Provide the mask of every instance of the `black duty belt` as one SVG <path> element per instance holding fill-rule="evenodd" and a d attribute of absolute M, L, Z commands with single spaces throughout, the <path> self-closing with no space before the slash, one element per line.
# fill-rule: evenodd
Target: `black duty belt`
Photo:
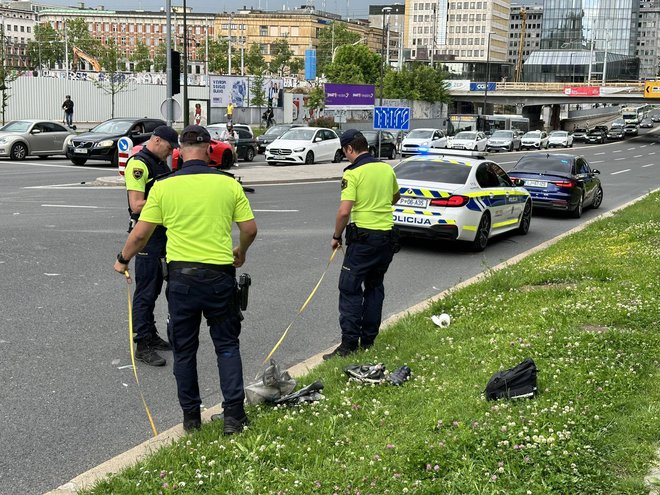
<path fill-rule="evenodd" d="M 377 230 L 364 228 L 360 227 L 356 227 L 357 233 L 368 234 L 385 235 L 389 235 L 391 232 L 391 230 Z"/>
<path fill-rule="evenodd" d="M 168 269 L 171 271 L 178 271 L 185 275 L 192 275 L 198 270 L 206 270 L 214 272 L 227 274 L 231 276 L 235 276 L 236 270 L 234 266 L 229 264 L 224 265 L 195 262 L 181 261 L 172 261 L 168 263 Z"/>

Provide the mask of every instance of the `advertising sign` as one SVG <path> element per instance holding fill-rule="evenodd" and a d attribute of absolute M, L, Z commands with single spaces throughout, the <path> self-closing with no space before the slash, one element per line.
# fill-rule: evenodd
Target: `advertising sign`
<path fill-rule="evenodd" d="M 378 106 L 374 108 L 373 121 L 373 125 L 374 129 L 401 130 L 408 130 L 410 125 L 410 108 L 404 107 L 380 107 Z"/>
<path fill-rule="evenodd" d="M 660 98 L 660 81 L 646 81 L 644 91 L 644 98 Z"/>
<path fill-rule="evenodd" d="M 488 82 L 486 86 L 486 82 L 471 82 L 470 85 L 470 91 L 485 91 L 487 86 L 488 92 L 495 91 L 496 89 L 496 83 L 494 82 Z"/>
<path fill-rule="evenodd" d="M 316 67 L 317 63 L 316 50 L 312 49 L 306 49 L 305 52 L 305 79 L 308 81 L 316 79 Z"/>
<path fill-rule="evenodd" d="M 446 80 L 445 83 L 447 90 L 452 91 L 470 91 L 471 80 Z"/>
<path fill-rule="evenodd" d="M 568 96 L 600 96 L 600 86 L 580 86 L 576 87 L 564 87 L 564 94 Z"/>
<path fill-rule="evenodd" d="M 210 98 L 210 105 L 215 108 L 220 107 L 227 107 L 231 101 L 235 107 L 242 107 L 247 106 L 248 90 L 248 78 L 237 76 L 212 76 L 209 78 Z"/>
<path fill-rule="evenodd" d="M 325 84 L 325 92 L 326 98 L 325 107 L 329 109 L 337 108 L 349 110 L 364 110 L 373 109 L 375 98 L 375 85 L 335 84 Z"/>

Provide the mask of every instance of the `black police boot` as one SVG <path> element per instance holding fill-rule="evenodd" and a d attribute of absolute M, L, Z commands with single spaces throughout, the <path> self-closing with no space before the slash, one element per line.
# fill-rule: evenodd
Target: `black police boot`
<path fill-rule="evenodd" d="M 391 373 L 388 378 L 390 382 L 394 385 L 399 386 L 403 384 L 404 382 L 408 380 L 411 374 L 411 369 L 405 365 L 398 368 Z"/>
<path fill-rule="evenodd" d="M 199 409 L 189 411 L 184 411 L 184 416 L 183 425 L 184 431 L 188 433 L 201 429 L 201 414 Z"/>
<path fill-rule="evenodd" d="M 230 435 L 243 432 L 245 426 L 249 424 L 243 405 L 226 408 L 224 412 L 224 424 L 223 431 L 224 435 Z"/>
<path fill-rule="evenodd" d="M 323 360 L 327 360 L 331 359 L 336 356 L 344 357 L 355 353 L 358 349 L 357 343 L 353 344 L 349 344 L 344 342 L 342 342 L 335 350 L 328 354 L 323 355 Z"/>
<path fill-rule="evenodd" d="M 149 339 L 149 343 L 152 348 L 156 350 L 167 351 L 171 351 L 172 347 L 171 344 L 160 337 L 157 332 L 156 332 L 151 335 Z"/>
<path fill-rule="evenodd" d="M 361 349 L 364 350 L 371 349 L 369 348 L 373 347 L 375 340 L 373 340 L 361 339 L 360 344 Z"/>
<path fill-rule="evenodd" d="M 137 344 L 137 349 L 135 355 L 136 359 L 143 362 L 148 365 L 153 366 L 163 366 L 166 364 L 166 360 L 157 353 L 154 348 L 150 346 L 150 341 L 139 340 Z"/>

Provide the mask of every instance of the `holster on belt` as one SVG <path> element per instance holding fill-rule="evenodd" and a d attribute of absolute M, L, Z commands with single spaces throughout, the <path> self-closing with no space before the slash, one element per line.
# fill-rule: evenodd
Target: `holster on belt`
<path fill-rule="evenodd" d="M 358 229 L 356 224 L 354 223 L 350 223 L 346 226 L 345 233 L 345 238 L 346 244 L 347 246 L 354 242 L 358 241 Z"/>
<path fill-rule="evenodd" d="M 139 214 L 135 213 L 133 213 L 129 208 L 129 214 L 130 216 L 129 220 L 129 224 L 127 232 L 130 233 L 133 229 L 137 223 L 139 219 Z"/>

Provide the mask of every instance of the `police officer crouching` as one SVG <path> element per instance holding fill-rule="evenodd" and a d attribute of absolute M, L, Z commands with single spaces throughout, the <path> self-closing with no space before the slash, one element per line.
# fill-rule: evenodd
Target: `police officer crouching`
<path fill-rule="evenodd" d="M 256 237 L 257 229 L 249 202 L 240 183 L 226 173 L 208 166 L 210 135 L 203 127 L 192 125 L 184 128 L 180 139 L 183 162 L 181 169 L 157 182 L 152 189 L 136 226 L 129 236 L 113 268 L 122 273 L 127 267 L 126 262 L 139 252 L 159 225 L 167 226 L 168 305 L 170 317 L 168 335 L 174 351 L 174 374 L 176 378 L 178 396 L 184 419 L 183 426 L 187 432 L 201 427 L 200 407 L 201 403 L 197 373 L 196 355 L 199 342 L 199 329 L 202 315 L 206 318 L 217 357 L 224 412 L 224 434 L 232 434 L 242 431 L 247 420 L 244 408 L 244 385 L 239 343 L 241 324 L 236 289 L 235 270 L 244 264 L 248 248 Z M 232 249 L 232 222 L 237 223 L 239 231 L 239 244 Z"/>
<path fill-rule="evenodd" d="M 342 134 L 340 141 L 344 154 L 352 164 L 344 169 L 341 186 L 341 198 L 331 245 L 333 251 L 342 244 L 342 235 L 345 229 L 347 248 L 339 280 L 339 321 L 342 334 L 341 343 L 333 352 L 323 356 L 324 361 L 336 356 L 347 356 L 361 348 L 366 349 L 373 345 L 380 328 L 384 295 L 383 281 L 394 254 L 398 249 L 397 233 L 393 229 L 392 205 L 397 202 L 400 196 L 396 177 L 391 166 L 371 156 L 368 152 L 368 142 L 361 132 L 350 128 Z"/>
<path fill-rule="evenodd" d="M 161 292 L 163 283 L 162 264 L 165 258 L 166 240 L 166 228 L 158 226 L 143 249 L 137 254 L 135 262 L 135 287 L 132 311 L 133 317 L 134 337 L 137 347 L 135 358 L 151 366 L 165 366 L 166 360 L 155 351 L 159 350 L 171 350 L 170 344 L 159 336 L 156 327 L 154 313 L 156 301 Z M 125 180 L 128 199 L 130 219 L 129 233 L 138 220 L 149 195 L 150 190 L 158 176 L 171 172 L 164 160 L 179 146 L 177 132 L 171 128 L 163 125 L 156 128 L 151 137 L 142 149 L 128 160 L 125 171 Z"/>

